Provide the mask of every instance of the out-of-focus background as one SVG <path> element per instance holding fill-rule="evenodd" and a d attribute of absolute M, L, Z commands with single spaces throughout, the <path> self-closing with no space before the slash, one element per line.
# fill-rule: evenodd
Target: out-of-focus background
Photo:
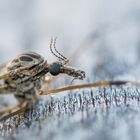
<path fill-rule="evenodd" d="M 51 53 L 49 49 L 50 38 L 58 36 L 57 45 L 58 50 L 62 52 L 69 58 L 77 52 L 76 59 L 73 59 L 77 66 L 86 71 L 88 77 L 92 70 L 93 65 L 101 61 L 107 57 L 113 58 L 114 57 L 129 65 L 133 65 L 139 61 L 139 32 L 140 34 L 139 23 L 140 16 L 139 14 L 140 4 L 138 0 L 122 0 L 115 1 L 109 0 L 105 1 L 101 0 L 73 0 L 69 1 L 61 0 L 40 0 L 42 1 L 34 0 L 26 0 L 22 1 L 16 0 L 5 0 L 0 2 L 0 62 L 5 63 L 12 59 L 18 54 L 24 51 L 30 50 L 35 51 L 41 54 L 50 62 L 57 60 Z M 82 53 L 78 52 L 83 49 Z M 80 49 L 77 51 L 79 47 Z M 105 55 L 107 54 L 111 56 Z"/>
<path fill-rule="evenodd" d="M 18 0 L 0 0 L 0 63 L 6 63 L 13 59 L 18 54 L 25 51 L 34 51 L 42 55 L 50 63 L 57 60 L 50 52 L 49 45 L 52 37 L 57 37 L 56 48 L 71 60 L 71 65 L 86 72 L 86 79 L 80 83 L 94 82 L 106 80 L 130 80 L 139 82 L 140 64 L 140 4 L 139 0 L 105 0 L 56 0 L 26 0 L 22 1 Z M 84 91 L 74 94 L 72 93 L 63 98 L 59 98 L 59 94 L 55 96 L 49 96 L 52 100 L 48 101 L 44 112 L 34 114 L 36 119 L 36 114 L 42 115 L 46 110 L 45 122 L 38 121 L 37 128 L 32 125 L 33 120 L 32 113 L 26 116 L 24 121 L 21 121 L 21 126 L 23 124 L 30 129 L 21 129 L 15 139 L 46 139 L 54 140 L 57 139 L 79 139 L 83 140 L 92 139 L 120 139 L 127 140 L 134 139 L 139 140 L 139 130 L 140 126 L 139 122 L 140 116 L 139 104 L 140 98 L 139 90 L 128 87 L 124 87 L 120 88 L 118 87 L 113 90 L 109 88 L 100 89 L 93 90 L 87 89 L 92 92 L 88 94 Z M 63 77 L 65 82 L 57 82 L 57 85 L 53 85 L 54 87 L 68 85 L 72 79 L 68 77 Z M 7 130 L 4 125 L 0 125 L 1 134 L 5 134 L 6 132 L 11 130 L 9 124 Z M 10 102 L 9 97 L 4 101 Z"/>

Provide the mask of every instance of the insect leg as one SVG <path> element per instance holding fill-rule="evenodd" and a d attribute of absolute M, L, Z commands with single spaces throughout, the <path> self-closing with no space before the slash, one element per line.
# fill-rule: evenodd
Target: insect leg
<path fill-rule="evenodd" d="M 10 106 L 6 108 L 0 110 L 0 115 L 4 114 L 5 113 L 9 113 L 13 111 L 15 109 L 19 108 L 20 107 L 18 103 L 17 105 L 13 106 Z"/>
<path fill-rule="evenodd" d="M 2 85 L 0 85 L 0 94 L 2 94 L 14 92 L 16 91 L 15 88 L 13 88 L 6 84 Z"/>
<path fill-rule="evenodd" d="M 0 122 L 5 121 L 5 120 L 10 118 L 11 117 L 15 115 L 22 114 L 26 111 L 28 107 L 27 104 L 22 105 L 24 106 L 15 106 L 15 108 L 13 107 L 15 109 L 11 110 L 12 112 L 8 114 L 4 115 L 1 117 L 0 118 Z M 16 108 L 17 108 L 17 109 L 16 110 Z M 13 111 L 14 110 L 16 111 Z"/>
<path fill-rule="evenodd" d="M 49 90 L 42 92 L 43 93 L 39 95 L 46 95 L 50 94 L 57 93 L 65 91 L 80 89 L 87 88 L 95 88 L 108 86 L 112 86 L 115 85 L 113 86 L 128 85 L 138 87 L 140 87 L 140 83 L 129 81 L 105 81 L 101 82 L 87 84 L 77 85 L 69 86 L 65 87 L 52 90 Z"/>

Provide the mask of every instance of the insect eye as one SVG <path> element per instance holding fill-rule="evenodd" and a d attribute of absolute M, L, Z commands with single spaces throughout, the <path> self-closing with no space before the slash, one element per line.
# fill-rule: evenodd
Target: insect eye
<path fill-rule="evenodd" d="M 34 53 L 28 53 L 25 55 L 27 55 L 33 58 L 38 59 L 42 56 L 39 55 Z"/>
<path fill-rule="evenodd" d="M 55 76 L 59 74 L 61 70 L 61 65 L 59 63 L 55 62 L 54 63 L 50 65 L 50 73 Z"/>
<path fill-rule="evenodd" d="M 30 57 L 26 56 L 21 56 L 19 59 L 22 61 L 28 61 L 29 62 L 34 60 Z"/>

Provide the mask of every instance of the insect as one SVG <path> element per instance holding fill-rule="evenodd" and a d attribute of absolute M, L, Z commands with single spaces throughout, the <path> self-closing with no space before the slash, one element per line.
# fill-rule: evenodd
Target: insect
<path fill-rule="evenodd" d="M 59 60 L 50 64 L 40 55 L 34 52 L 29 52 L 23 53 L 19 55 L 7 64 L 3 65 L 1 65 L 0 70 L 0 78 L 3 82 L 3 85 L 0 85 L 0 94 L 13 93 L 18 102 L 19 103 L 15 106 L 9 107 L 0 111 L 0 113 L 3 116 L 0 118 L 0 122 L 14 115 L 24 112 L 35 104 L 36 104 L 39 99 L 39 96 L 44 95 L 46 95 L 54 93 L 58 93 L 64 91 L 83 88 L 99 87 L 106 86 L 110 86 L 114 85 L 116 86 L 130 84 L 128 85 L 140 86 L 140 84 L 135 82 L 127 81 L 106 81 L 95 83 L 79 85 L 75 85 L 61 88 L 52 90 L 44 91 L 41 88 L 44 83 L 45 85 L 45 76 L 48 72 L 49 73 L 54 76 L 56 76 L 60 74 L 64 74 L 68 75 L 77 79 L 83 80 L 85 77 L 85 72 L 81 70 L 77 70 L 74 68 L 70 67 L 66 65 L 69 61 L 66 57 L 59 53 L 55 46 L 56 42 L 56 38 L 53 40 L 52 38 L 50 45 L 50 49 L 53 55 L 55 55 Z M 2 114 L 8 112 L 11 114 L 5 115 Z"/>
<path fill-rule="evenodd" d="M 38 95 L 43 94 L 43 92 L 41 89 L 43 83 L 45 83 L 45 76 L 48 72 L 49 73 L 54 76 L 56 76 L 60 74 L 64 74 L 68 75 L 77 79 L 83 80 L 85 77 L 85 72 L 81 70 L 77 70 L 74 68 L 70 67 L 66 65 L 69 61 L 66 57 L 59 53 L 55 46 L 56 42 L 56 38 L 53 40 L 52 38 L 50 45 L 50 49 L 53 55 L 55 55 L 59 60 L 50 64 L 40 55 L 34 52 L 26 52 L 19 55 L 7 64 L 2 66 L 0 70 L 0 79 L 3 81 L 3 85 L 0 85 L 0 94 L 13 93 L 18 102 L 18 105 L 1 110 L 0 111 L 1 114 L 5 112 L 11 112 L 13 109 L 18 108 L 25 106 L 28 108 L 32 107 L 38 100 Z"/>

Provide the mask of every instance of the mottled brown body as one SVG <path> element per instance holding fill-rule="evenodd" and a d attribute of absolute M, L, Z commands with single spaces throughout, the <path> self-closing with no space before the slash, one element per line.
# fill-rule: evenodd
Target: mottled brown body
<path fill-rule="evenodd" d="M 59 58 L 59 61 L 54 62 L 50 64 L 49 65 L 45 59 L 40 55 L 34 52 L 28 52 L 20 54 L 7 64 L 1 65 L 0 66 L 0 78 L 2 82 L 3 80 L 3 85 L 0 85 L 0 94 L 13 93 L 20 105 L 16 106 L 7 108 L 3 110 L 0 110 L 0 113 L 11 112 L 8 115 L 0 117 L 0 121 L 6 120 L 8 118 L 12 116 L 23 112 L 30 107 L 35 104 L 38 100 L 38 95 L 46 95 L 59 92 L 83 88 L 99 87 L 106 86 L 110 86 L 114 85 L 118 86 L 123 85 L 130 85 L 140 87 L 140 84 L 135 82 L 129 81 L 105 81 L 96 83 L 79 85 L 70 86 L 52 90 L 50 90 L 43 92 L 41 89 L 42 85 L 46 82 L 44 80 L 47 73 L 49 73 L 54 76 L 56 76 L 60 74 L 66 74 L 70 76 L 74 77 L 74 79 L 81 79 L 81 80 L 85 78 L 85 72 L 80 70 L 77 70 L 74 68 L 65 65 L 69 62 L 68 59 L 58 52 L 55 47 L 55 43 L 56 39 L 55 39 L 53 44 L 53 39 L 50 45 L 51 52 L 58 58 Z M 52 49 L 52 42 L 54 47 L 55 53 Z M 18 111 L 14 109 L 17 109 L 18 106 Z M 16 111 L 12 112 L 14 110 L 15 110 Z"/>
<path fill-rule="evenodd" d="M 26 52 L 19 55 L 13 59 L 13 60 L 6 64 L 0 66 L 0 79 L 3 83 L 0 87 L 0 94 L 12 93 L 18 101 L 18 105 L 1 110 L 0 111 L 0 115 L 6 112 L 10 112 L 16 109 L 21 109 L 21 112 L 24 111 L 30 107 L 32 107 L 38 100 L 39 95 L 44 94 L 44 91 L 41 89 L 43 84 L 45 83 L 45 78 L 47 73 L 49 73 L 54 76 L 56 76 L 60 74 L 66 74 L 70 76 L 74 77 L 74 79 L 81 79 L 85 78 L 85 72 L 80 70 L 76 70 L 75 68 L 71 68 L 65 65 L 69 62 L 69 60 L 56 50 L 55 44 L 56 42 L 56 38 L 53 43 L 53 38 L 50 45 L 50 49 L 53 55 L 60 59 L 59 60 L 50 64 L 40 55 L 34 52 Z M 0 118 L 0 121 L 5 120 L 5 119 L 10 117 L 12 114 L 7 115 L 9 116 L 4 116 Z M 20 110 L 14 112 L 13 111 L 13 115 L 20 112 Z M 54 47 L 55 53 L 53 50 Z"/>
<path fill-rule="evenodd" d="M 1 69 L 0 74 L 0 78 L 4 81 L 4 85 L 5 89 L 3 87 L 3 90 L 0 90 L 0 92 L 14 92 L 14 95 L 21 105 L 22 104 L 25 102 L 28 102 L 28 104 L 32 104 L 36 103 L 37 99 L 37 93 L 38 95 L 41 91 L 42 93 L 41 88 L 44 82 L 45 75 L 49 72 L 53 75 L 55 76 L 61 73 L 65 73 L 66 74 L 74 77 L 75 78 L 82 79 L 85 77 L 85 73 L 83 71 L 77 70 L 74 69 L 66 66 L 61 62 L 60 61 L 49 64 L 44 59 L 42 56 L 34 52 L 26 52 L 19 55 L 14 59 L 2 68 Z"/>
<path fill-rule="evenodd" d="M 19 103 L 22 104 L 26 101 L 31 104 L 36 102 L 37 98 L 37 93 L 40 92 L 41 86 L 44 81 L 43 80 L 44 74 L 46 74 L 48 72 L 47 63 L 39 54 L 32 52 L 26 52 L 28 53 L 23 53 L 19 55 L 9 63 L 6 65 L 6 69 L 4 68 L 6 71 L 5 77 L 3 77 L 4 82 L 9 88 L 14 89 L 14 94 Z M 12 90 L 8 92 L 12 92 L 13 90 Z"/>

